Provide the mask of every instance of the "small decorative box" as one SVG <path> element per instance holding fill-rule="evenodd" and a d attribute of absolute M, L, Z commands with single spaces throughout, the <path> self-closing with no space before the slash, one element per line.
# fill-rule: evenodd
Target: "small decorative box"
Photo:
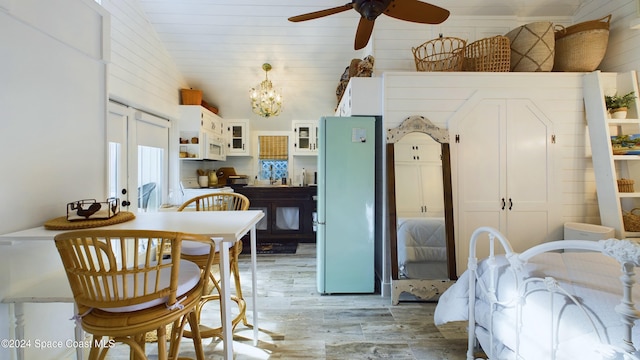
<path fill-rule="evenodd" d="M 114 197 L 106 199 L 106 202 L 98 202 L 94 199 L 85 199 L 72 202 L 67 204 L 67 221 L 81 220 L 102 219 L 108 219 L 118 214 L 120 210 L 119 205 L 119 199 Z"/>

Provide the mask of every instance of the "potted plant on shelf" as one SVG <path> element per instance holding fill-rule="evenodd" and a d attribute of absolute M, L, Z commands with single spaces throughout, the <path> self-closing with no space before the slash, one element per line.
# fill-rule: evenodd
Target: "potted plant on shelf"
<path fill-rule="evenodd" d="M 605 95 L 605 101 L 606 107 L 608 111 L 612 118 L 616 118 L 621 119 L 626 118 L 627 111 L 629 106 L 634 103 L 636 97 L 634 91 L 633 91 L 623 95 Z"/>

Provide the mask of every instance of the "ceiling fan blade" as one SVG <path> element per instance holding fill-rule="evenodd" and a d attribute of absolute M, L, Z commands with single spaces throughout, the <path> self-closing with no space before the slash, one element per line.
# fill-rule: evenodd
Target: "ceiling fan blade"
<path fill-rule="evenodd" d="M 318 11 L 300 15 L 295 16 L 288 18 L 289 21 L 294 22 L 298 22 L 315 19 L 326 16 L 335 14 L 349 10 L 353 8 L 353 3 L 349 3 L 344 5 L 336 7 Z"/>
<path fill-rule="evenodd" d="M 375 22 L 375 20 L 369 20 L 364 17 L 361 17 L 358 26 L 356 33 L 354 45 L 354 49 L 357 50 L 361 49 L 365 47 L 369 41 L 370 37 L 372 33 Z"/>
<path fill-rule="evenodd" d="M 393 0 L 384 12 L 388 16 L 402 20 L 419 23 L 432 24 L 439 24 L 445 21 L 449 17 L 450 13 L 449 11 L 443 8 L 416 0 Z"/>

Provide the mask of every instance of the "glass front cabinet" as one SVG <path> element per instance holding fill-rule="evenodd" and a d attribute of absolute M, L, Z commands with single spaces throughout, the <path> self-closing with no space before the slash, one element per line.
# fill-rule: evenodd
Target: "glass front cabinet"
<path fill-rule="evenodd" d="M 297 120 L 293 120 L 292 123 L 294 135 L 294 140 L 292 146 L 292 151 L 293 155 L 317 155 L 318 151 L 318 121 L 308 120 L 303 121 Z"/>
<path fill-rule="evenodd" d="M 227 156 L 250 156 L 249 120 L 226 120 L 227 148 Z"/>

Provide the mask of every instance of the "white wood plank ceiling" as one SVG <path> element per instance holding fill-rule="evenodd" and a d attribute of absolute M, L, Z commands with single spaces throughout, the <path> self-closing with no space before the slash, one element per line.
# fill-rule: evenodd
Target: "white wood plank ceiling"
<path fill-rule="evenodd" d="M 352 58 L 361 58 L 368 52 L 353 50 L 354 35 L 360 15 L 353 10 L 319 19 L 297 23 L 288 22 L 287 17 L 342 5 L 348 1 L 340 0 L 139 0 L 143 10 L 190 86 L 204 90 L 206 100 L 220 107 L 223 117 L 248 118 L 251 114 L 248 104 L 248 89 L 264 78 L 261 64 L 268 61 L 274 68 L 268 75 L 275 85 L 283 89 L 289 110 L 292 99 L 320 97 L 327 103 L 335 103 L 334 93 L 341 73 Z M 506 16 L 522 18 L 572 16 L 585 0 L 444 0 L 433 0 L 433 4 L 449 9 L 453 17 L 482 16 Z M 386 26 L 413 26 L 424 29 L 434 25 L 412 24 L 382 16 L 376 22 L 375 33 Z M 303 109 L 298 109 L 287 118 L 314 118 L 331 112 L 305 114 Z"/>

